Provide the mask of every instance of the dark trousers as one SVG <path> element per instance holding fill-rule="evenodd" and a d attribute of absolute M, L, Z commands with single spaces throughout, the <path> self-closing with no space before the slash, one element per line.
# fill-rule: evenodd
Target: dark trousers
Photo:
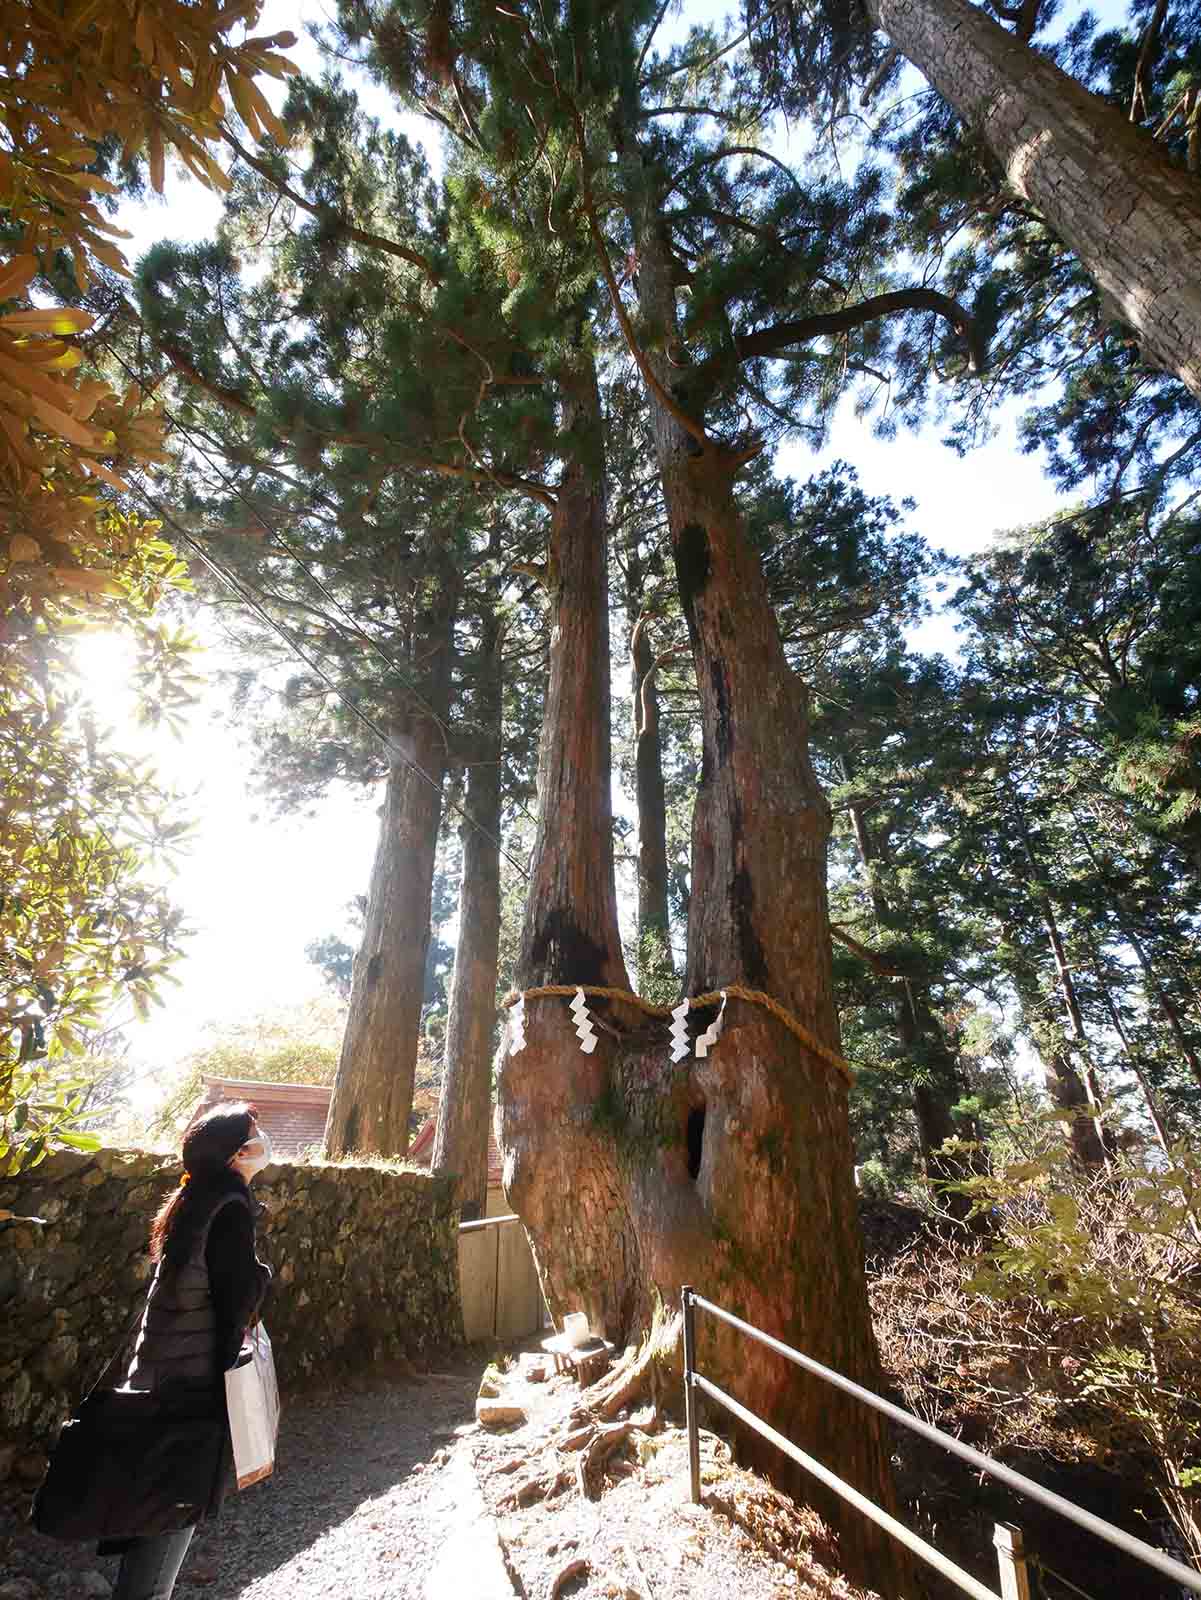
<path fill-rule="evenodd" d="M 195 1530 L 192 1525 L 182 1530 L 139 1538 L 133 1541 L 123 1555 L 112 1600 L 170 1600 L 178 1574 Z"/>

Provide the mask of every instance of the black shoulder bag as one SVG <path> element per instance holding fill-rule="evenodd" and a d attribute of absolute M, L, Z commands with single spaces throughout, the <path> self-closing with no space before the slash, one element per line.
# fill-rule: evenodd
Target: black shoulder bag
<path fill-rule="evenodd" d="M 66 1541 L 116 1540 L 180 1530 L 199 1521 L 211 1503 L 223 1453 L 227 1424 L 217 1388 L 174 1384 L 158 1392 L 100 1387 L 141 1319 L 139 1309 L 119 1345 L 74 1413 L 64 1424 L 51 1455 L 47 1474 L 33 1501 L 30 1520 L 39 1533 Z"/>

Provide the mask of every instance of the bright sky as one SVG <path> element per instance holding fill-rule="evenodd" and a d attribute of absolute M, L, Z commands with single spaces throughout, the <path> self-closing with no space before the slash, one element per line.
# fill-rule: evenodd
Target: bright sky
<path fill-rule="evenodd" d="M 366 889 L 375 841 L 377 799 L 334 791 L 309 817 L 274 820 L 266 803 L 250 787 L 250 755 L 242 733 L 223 719 L 227 693 L 215 683 L 209 687 L 182 740 L 130 732 L 168 780 L 183 791 L 198 832 L 172 888 L 196 932 L 179 970 L 180 987 L 166 990 L 167 1007 L 132 1032 L 134 1055 L 154 1079 L 198 1042 L 205 1022 L 243 1018 L 304 999 L 320 989 L 320 980 L 303 955 L 305 944 L 329 932 L 346 933 L 345 904 Z M 781 453 L 781 470 L 802 478 L 836 457 L 855 463 L 865 490 L 917 501 L 911 522 L 932 544 L 961 555 L 983 548 L 995 532 L 1048 515 L 1056 500 L 1035 459 L 1019 453 L 1015 440 L 1015 411 L 1000 414 L 998 437 L 963 460 L 944 447 L 933 432 L 880 443 L 847 405 L 834 423 L 828 448 L 818 457 L 802 442 Z M 159 238 L 190 240 L 213 236 L 220 216 L 220 200 L 176 172 L 169 177 L 167 198 L 124 211 L 122 222 L 134 235 L 125 248 L 133 259 Z M 107 720 L 120 728 L 128 719 L 127 664 L 111 639 L 93 639 L 84 646 L 89 681 Z M 256 32 L 297 27 L 295 6 L 272 0 Z M 922 632 L 920 643 L 928 649 L 953 649 L 953 633 L 941 619 Z M 371 112 L 397 122 L 382 91 L 360 84 Z M 435 156 L 427 124 L 406 116 L 400 124 Z M 294 54 L 308 71 L 321 66 L 312 42 L 304 37 Z M 214 671 L 222 664 L 219 646 L 209 650 L 200 668 Z M 318 0 L 304 0 L 299 13 L 324 21 Z"/>

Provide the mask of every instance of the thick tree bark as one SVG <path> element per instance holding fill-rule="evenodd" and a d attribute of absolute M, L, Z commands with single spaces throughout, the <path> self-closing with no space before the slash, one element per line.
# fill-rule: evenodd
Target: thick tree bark
<path fill-rule="evenodd" d="M 414 657 L 426 664 L 425 699 L 435 716 L 418 707 L 390 735 L 409 761 L 393 758 L 387 777 L 362 943 L 354 961 L 350 1007 L 325 1129 L 325 1153 L 337 1157 L 355 1153 L 401 1155 L 407 1151 L 428 942 L 431 896 L 447 752 L 444 732 L 436 718 L 446 719 L 454 588 L 445 582 L 416 630 Z"/>
<path fill-rule="evenodd" d="M 863 1273 L 845 1080 L 758 1007 L 731 1001 L 721 1039 L 705 1058 L 671 1066 L 662 1026 L 616 1048 L 605 1107 L 629 1222 L 621 1238 L 639 1278 L 628 1307 L 645 1321 L 655 1293 L 672 1304 L 682 1281 L 809 1354 L 870 1385 L 879 1378 Z M 655 443 L 682 606 L 689 630 L 701 704 L 703 763 L 693 822 L 686 990 L 693 994 L 736 982 L 769 992 L 829 1048 L 839 1049 L 826 897 L 826 846 L 831 814 L 809 762 L 804 692 L 787 664 L 759 562 L 747 538 L 732 490 L 739 460 L 712 441 L 699 442 L 662 399 L 672 368 L 660 353 L 650 359 L 658 384 L 648 383 Z M 892 1503 L 887 1438 L 875 1418 L 703 1315 L 697 1324 L 700 1365 L 742 1401 L 875 1499 Z M 669 351 L 675 338 L 675 297 L 668 251 L 654 210 L 652 182 L 631 205 L 641 313 L 651 349 Z M 798 1478 L 795 1485 L 838 1526 L 847 1571 L 872 1579 L 885 1594 L 903 1593 L 906 1562 L 870 1525 Z M 751 1435 L 741 1447 L 779 1477 L 792 1478 L 779 1457 Z"/>
<path fill-rule="evenodd" d="M 520 988 L 557 984 L 587 984 L 629 989 L 618 927 L 612 841 L 608 596 L 601 404 L 591 363 L 561 379 L 565 465 L 550 528 L 548 564 L 553 615 L 538 775 L 539 813 L 516 984 Z M 638 1242 L 622 1189 L 612 1132 L 599 1110 L 610 1103 L 611 1047 L 606 1037 L 591 1056 L 581 1051 L 563 1000 L 549 998 L 529 1002 L 526 1048 L 511 1055 L 506 1032 L 499 1057 L 497 1122 L 507 1198 L 526 1226 L 551 1313 L 585 1310 L 593 1327 L 619 1340 L 636 1331 L 647 1295 L 642 1278 Z M 614 1008 L 595 1003 L 596 1016 Z"/>
<path fill-rule="evenodd" d="M 609 637 L 603 442 L 599 394 L 592 362 L 564 381 L 563 432 L 568 457 L 551 523 L 548 565 L 553 613 L 549 670 L 539 754 L 538 816 L 518 978 L 522 986 L 571 983 L 629 987 L 618 927 L 613 857 L 613 823 L 610 782 Z"/>
<path fill-rule="evenodd" d="M 592 1002 L 601 1036 L 593 1054 L 582 1053 L 563 999 L 529 1001 L 526 1048 L 500 1058 L 498 1118 L 508 1198 L 527 1226 L 552 1314 L 578 1310 L 620 1344 L 648 1328 L 658 1304 L 675 1305 L 683 1282 L 849 1374 L 874 1383 L 878 1377 L 863 1279 L 844 1082 L 759 1008 L 731 1002 L 722 1039 L 705 1059 L 671 1064 L 667 1028 L 625 1008 Z M 774 627 L 758 567 L 741 534 L 726 472 L 715 517 L 703 478 L 685 509 L 689 612 L 705 687 L 706 794 L 698 807 L 688 988 L 738 980 L 767 989 L 836 1048 L 824 891 L 824 843 L 829 816 L 796 733 L 802 708 Z M 583 982 L 625 986 L 612 885 L 603 509 L 598 453 L 590 470 L 580 459 L 568 467 L 551 531 L 558 586 L 539 785 L 542 812 L 518 985 Z M 887 1449 L 875 1420 L 713 1321 L 699 1319 L 703 1369 L 861 1487 L 889 1501 Z M 576 392 L 567 413 L 582 453 L 599 412 L 587 394 Z M 863 1523 L 827 1507 L 843 1527 L 847 1561 L 868 1565 Z M 899 1593 L 892 1550 L 872 1549 L 884 1592 Z"/>
<path fill-rule="evenodd" d="M 1004 172 L 1012 191 L 1033 204 L 1094 280 L 1113 313 L 1135 331 L 1147 360 L 1174 374 L 1201 398 L 1201 193 L 1193 176 L 1173 166 L 1151 138 L 968 0 L 864 0 L 868 16 L 982 139 Z"/>
<path fill-rule="evenodd" d="M 645 986 L 648 980 L 674 976 L 670 937 L 666 832 L 666 808 L 656 676 L 658 662 L 645 615 L 639 615 L 633 623 L 630 646 L 635 754 L 635 788 L 638 825 L 638 894 L 639 980 Z"/>
<path fill-rule="evenodd" d="M 456 1173 L 456 1193 L 463 1221 L 485 1216 L 487 1199 L 487 1162 L 492 1099 L 491 1082 L 496 1010 L 496 989 L 501 914 L 499 841 L 501 824 L 501 629 L 495 614 L 487 613 L 483 621 L 476 702 L 480 734 L 472 746 L 465 793 L 466 818 L 460 831 L 463 852 L 459 910 L 459 931 L 450 993 L 444 1064 L 432 1161 L 433 1169 Z"/>

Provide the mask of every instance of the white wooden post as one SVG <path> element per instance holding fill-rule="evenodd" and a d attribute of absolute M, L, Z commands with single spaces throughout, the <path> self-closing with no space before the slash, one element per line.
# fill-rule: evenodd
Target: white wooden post
<path fill-rule="evenodd" d="M 995 1524 L 994 1542 L 998 1555 L 1001 1594 L 1002 1600 L 1031 1600 L 1031 1590 L 1022 1533 L 1018 1527 L 1005 1523 Z"/>

